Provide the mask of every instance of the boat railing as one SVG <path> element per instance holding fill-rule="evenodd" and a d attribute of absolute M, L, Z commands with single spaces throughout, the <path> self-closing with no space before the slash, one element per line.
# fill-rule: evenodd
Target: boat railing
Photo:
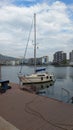
<path fill-rule="evenodd" d="M 70 94 L 69 90 L 65 89 L 66 88 L 61 88 L 61 96 L 64 97 L 65 92 L 67 95 L 67 103 L 70 99 Z"/>

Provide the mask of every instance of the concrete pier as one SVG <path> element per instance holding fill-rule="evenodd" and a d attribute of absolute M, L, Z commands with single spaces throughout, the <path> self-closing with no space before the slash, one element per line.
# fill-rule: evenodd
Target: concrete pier
<path fill-rule="evenodd" d="M 0 118 L 0 130 L 19 130 L 7 121 L 5 120 L 1 117 Z"/>
<path fill-rule="evenodd" d="M 6 93 L 2 94 L 0 94 L 0 116 L 2 117 L 17 128 L 21 130 L 73 130 L 73 104 L 69 104 L 57 101 L 57 100 L 46 98 L 48 97 L 39 96 L 29 92 L 20 90 L 18 85 L 11 83 L 12 89 L 7 90 Z M 0 130 L 2 130 L 1 128 Z M 5 128 L 4 130 L 6 130 Z"/>

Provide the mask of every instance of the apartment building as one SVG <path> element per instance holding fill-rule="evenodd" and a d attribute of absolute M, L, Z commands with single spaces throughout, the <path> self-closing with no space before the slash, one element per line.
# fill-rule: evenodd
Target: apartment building
<path fill-rule="evenodd" d="M 67 54 L 66 53 L 62 51 L 60 51 L 56 52 L 53 56 L 53 62 L 56 63 L 60 64 L 61 63 L 65 63 L 67 59 Z"/>
<path fill-rule="evenodd" d="M 73 62 L 73 49 L 69 54 L 69 58 L 70 62 Z"/>

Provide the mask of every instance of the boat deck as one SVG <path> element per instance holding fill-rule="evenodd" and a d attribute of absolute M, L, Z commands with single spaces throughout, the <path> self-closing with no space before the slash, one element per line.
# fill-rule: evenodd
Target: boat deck
<path fill-rule="evenodd" d="M 36 94 L 25 91 L 21 91 L 19 88 L 20 86 L 16 84 L 12 83 L 11 86 L 13 87 L 5 92 L 6 93 L 0 94 L 0 116 L 1 116 L 6 120 L 12 124 L 16 127 L 21 130 L 73 130 L 73 105 L 57 101 L 58 100 L 49 99 L 49 98 L 36 95 Z"/>

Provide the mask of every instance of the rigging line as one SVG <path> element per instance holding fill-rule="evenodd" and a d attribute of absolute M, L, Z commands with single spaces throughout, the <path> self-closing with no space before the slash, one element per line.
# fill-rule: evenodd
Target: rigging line
<path fill-rule="evenodd" d="M 31 29 L 32 31 L 33 19 L 32 22 L 30 29 L 28 38 L 25 50 L 24 54 L 24 58 L 22 59 L 22 65 L 21 63 L 20 73 L 21 73 L 23 65 L 22 66 L 23 62 L 23 59 L 25 59 L 26 54 L 28 45 L 30 39 Z"/>

